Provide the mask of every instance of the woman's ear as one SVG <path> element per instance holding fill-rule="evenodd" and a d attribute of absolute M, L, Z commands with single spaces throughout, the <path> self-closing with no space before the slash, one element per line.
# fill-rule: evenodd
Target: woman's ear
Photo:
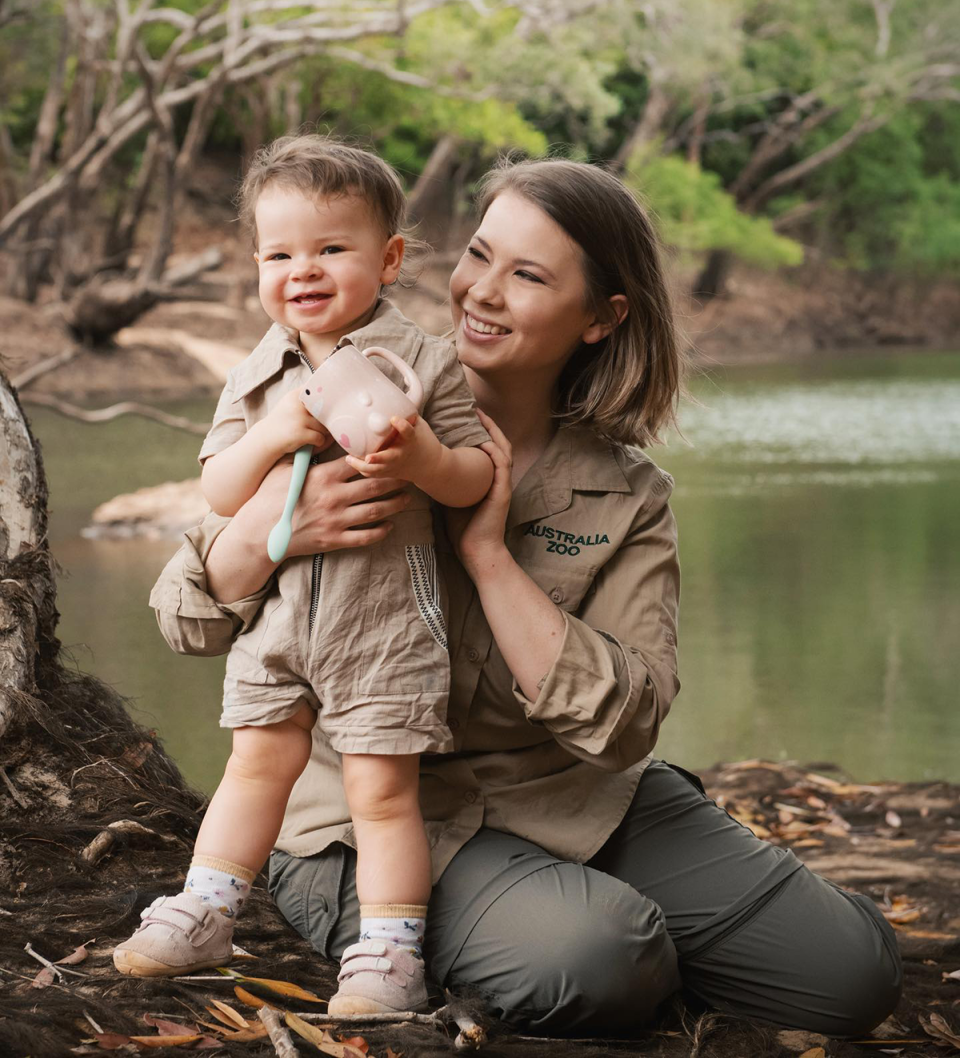
<path fill-rule="evenodd" d="M 584 344 L 593 344 L 605 338 L 622 323 L 629 313 L 629 306 L 626 296 L 618 294 L 610 297 L 604 306 L 603 318 L 597 316 L 580 337 Z"/>
<path fill-rule="evenodd" d="M 393 284 L 399 276 L 404 253 L 405 243 L 403 236 L 399 234 L 393 234 L 384 246 L 383 266 L 380 278 L 380 283 L 385 286 Z"/>

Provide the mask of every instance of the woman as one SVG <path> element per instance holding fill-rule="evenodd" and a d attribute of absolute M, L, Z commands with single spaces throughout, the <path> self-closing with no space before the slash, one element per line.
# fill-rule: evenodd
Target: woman
<path fill-rule="evenodd" d="M 638 203 L 612 175 L 590 165 L 552 160 L 503 167 L 489 175 L 481 196 L 481 223 L 450 281 L 458 353 L 492 438 L 496 473 L 492 491 L 474 513 L 448 518 L 450 546 L 441 557 L 448 587 L 452 688 L 448 717 L 457 752 L 422 761 L 421 801 L 431 840 L 434 876 L 426 950 L 429 971 L 441 984 L 481 994 L 498 1017 L 525 1031 L 626 1033 L 649 1021 L 661 1001 L 680 987 L 723 1010 L 834 1035 L 863 1034 L 889 1014 L 900 996 L 901 968 L 892 931 L 870 900 L 840 890 L 806 870 L 791 852 L 760 841 L 707 799 L 697 778 L 648 756 L 679 685 L 676 676 L 677 557 L 669 478 L 630 444 L 648 445 L 672 416 L 679 383 L 679 355 L 655 237 Z M 279 467 L 228 527 L 211 518 L 197 528 L 160 578 L 152 599 L 167 641 L 186 653 L 222 653 L 271 588 L 265 540 L 283 502 L 287 473 Z M 356 932 L 355 856 L 336 756 L 315 732 L 312 762 L 295 789 L 271 866 L 269 887 L 284 915 L 323 955 L 336 960 Z M 350 481 L 352 470 L 338 460 L 313 469 L 289 553 L 302 555 L 379 542 L 404 502 L 396 481 Z"/>

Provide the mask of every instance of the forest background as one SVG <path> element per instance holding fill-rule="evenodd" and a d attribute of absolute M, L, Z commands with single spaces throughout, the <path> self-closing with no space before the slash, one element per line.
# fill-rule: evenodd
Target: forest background
<path fill-rule="evenodd" d="M 239 247 L 229 201 L 246 158 L 269 138 L 310 126 L 369 143 L 402 173 L 424 236 L 440 251 L 433 265 L 442 272 L 461 243 L 475 181 L 504 150 L 603 161 L 617 169 L 652 209 L 673 256 L 679 294 L 691 294 L 692 331 L 720 354 L 750 338 L 733 326 L 724 343 L 724 319 L 739 309 L 706 305 L 716 294 L 730 294 L 732 266 L 760 279 L 748 291 L 769 309 L 796 301 L 807 311 L 802 346 L 942 340 L 956 325 L 960 252 L 960 8 L 943 0 L 497 0 L 377 0 L 294 3 L 289 0 L 0 0 L 0 275 L 6 315 L 19 336 L 37 322 L 18 307 L 38 303 L 84 343 L 102 345 L 158 302 L 176 296 L 223 298 L 223 284 L 256 277 L 246 247 Z M 829 312 L 822 300 L 840 288 L 847 295 L 844 310 Z"/>

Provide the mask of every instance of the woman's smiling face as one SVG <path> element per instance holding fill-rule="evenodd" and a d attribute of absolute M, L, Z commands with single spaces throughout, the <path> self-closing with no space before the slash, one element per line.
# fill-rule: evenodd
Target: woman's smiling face
<path fill-rule="evenodd" d="M 582 342 L 597 342 L 609 329 L 599 323 L 588 305 L 587 287 L 581 264 L 582 250 L 541 208 L 522 195 L 508 190 L 495 197 L 450 279 L 451 305 L 460 362 L 481 375 L 500 371 L 542 374 L 554 381 L 569 357 Z"/>

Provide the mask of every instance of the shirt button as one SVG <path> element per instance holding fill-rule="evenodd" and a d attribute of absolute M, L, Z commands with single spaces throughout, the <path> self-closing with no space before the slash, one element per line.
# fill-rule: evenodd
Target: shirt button
<path fill-rule="evenodd" d="M 472 647 L 468 652 L 468 660 L 475 663 L 479 660 L 480 656 L 479 651 Z"/>
<path fill-rule="evenodd" d="M 477 799 L 477 794 L 473 791 L 468 791 L 464 797 L 465 801 L 469 804 L 475 803 Z"/>
<path fill-rule="evenodd" d="M 550 592 L 550 598 L 557 604 L 561 603 L 564 599 L 564 593 L 558 586 Z"/>
<path fill-rule="evenodd" d="M 459 721 L 455 718 L 449 718 L 448 721 L 448 726 L 451 731 L 455 731 L 459 729 L 460 725 Z"/>

